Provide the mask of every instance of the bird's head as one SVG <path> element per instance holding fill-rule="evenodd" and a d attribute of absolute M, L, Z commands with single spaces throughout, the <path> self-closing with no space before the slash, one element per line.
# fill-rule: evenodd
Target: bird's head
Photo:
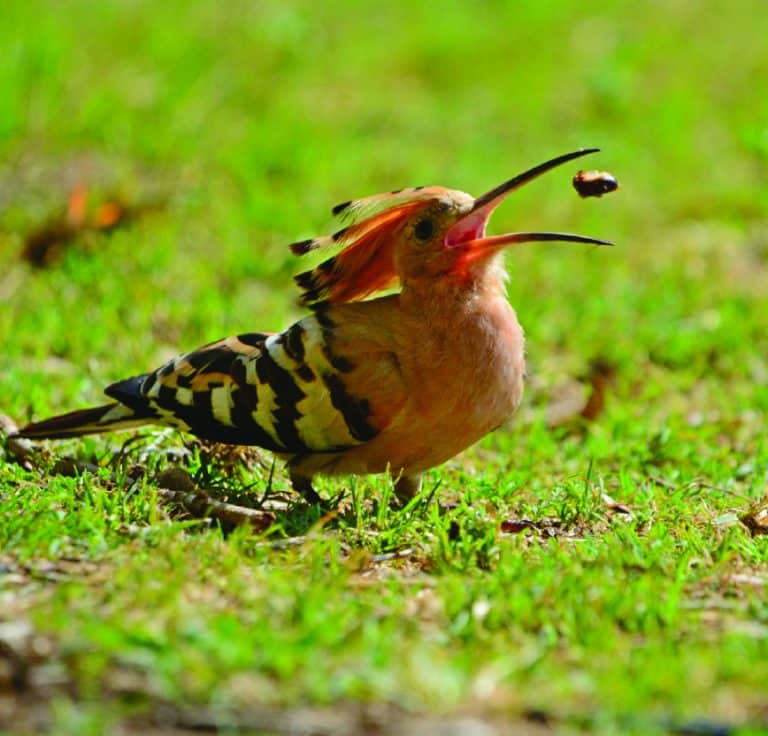
<path fill-rule="evenodd" d="M 306 305 L 324 302 L 341 303 L 361 300 L 377 292 L 398 285 L 448 277 L 461 282 L 471 281 L 496 254 L 509 245 L 534 241 L 562 241 L 606 245 L 612 244 L 595 238 L 565 233 L 531 232 L 486 236 L 486 226 L 493 211 L 513 191 L 549 170 L 598 149 L 585 149 L 557 157 L 516 176 L 477 198 L 466 193 L 437 186 L 411 188 L 342 203 L 333 208 L 333 214 L 349 217 L 351 223 L 330 236 L 302 241 L 291 246 L 294 252 L 300 254 L 322 247 L 336 245 L 343 246 L 342 250 L 316 267 L 294 277 L 303 291 L 301 299 Z"/>

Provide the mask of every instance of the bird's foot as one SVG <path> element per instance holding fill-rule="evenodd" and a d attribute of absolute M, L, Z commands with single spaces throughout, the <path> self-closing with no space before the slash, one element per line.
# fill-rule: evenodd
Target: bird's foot
<path fill-rule="evenodd" d="M 310 477 L 305 476 L 290 472 L 290 478 L 291 484 L 294 490 L 301 495 L 306 502 L 311 505 L 324 505 L 325 503 L 321 496 L 318 494 L 312 485 Z"/>
<path fill-rule="evenodd" d="M 422 476 L 419 474 L 410 476 L 401 476 L 395 480 L 394 489 L 395 495 L 402 507 L 406 506 L 421 490 L 422 482 Z"/>

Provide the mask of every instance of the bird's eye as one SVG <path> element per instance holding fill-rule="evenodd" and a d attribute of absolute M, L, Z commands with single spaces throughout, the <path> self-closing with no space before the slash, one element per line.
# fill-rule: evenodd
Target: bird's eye
<path fill-rule="evenodd" d="M 425 241 L 429 240 L 432 236 L 434 232 L 434 225 L 431 219 L 423 219 L 417 223 L 414 229 L 414 233 L 417 239 Z"/>

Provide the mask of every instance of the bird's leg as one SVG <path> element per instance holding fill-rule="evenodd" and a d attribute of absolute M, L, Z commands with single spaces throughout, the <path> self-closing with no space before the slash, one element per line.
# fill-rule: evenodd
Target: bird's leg
<path fill-rule="evenodd" d="M 421 474 L 417 474 L 409 476 L 402 475 L 395 480 L 394 488 L 395 494 L 401 505 L 404 506 L 420 492 L 422 484 L 422 478 Z"/>
<path fill-rule="evenodd" d="M 323 503 L 323 499 L 319 495 L 312 486 L 311 477 L 302 475 L 291 469 L 289 469 L 289 476 L 291 484 L 294 490 L 302 496 L 307 503 L 314 505 L 319 505 Z"/>

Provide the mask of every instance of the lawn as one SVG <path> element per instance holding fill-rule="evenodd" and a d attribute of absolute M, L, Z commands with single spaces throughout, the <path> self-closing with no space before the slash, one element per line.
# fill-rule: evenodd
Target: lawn
<path fill-rule="evenodd" d="M 527 333 L 528 378 L 524 404 L 514 421 L 428 475 L 422 495 L 402 511 L 391 506 L 392 483 L 381 477 L 325 479 L 318 490 L 339 508 L 328 515 L 289 496 L 287 478 L 266 452 L 229 453 L 162 429 L 44 444 L 21 459 L 0 433 L 0 732 L 61 734 L 225 732 L 280 734 L 756 733 L 768 728 L 768 470 L 768 12 L 756 1 L 445 3 L 181 2 L 8 0 L 2 9 L 0 83 L 0 412 L 18 423 L 101 402 L 103 387 L 226 334 L 281 329 L 302 315 L 291 275 L 307 267 L 286 245 L 337 229 L 329 207 L 352 197 L 432 182 L 478 194 L 530 166 L 580 146 L 603 149 L 586 163 L 617 175 L 621 190 L 600 199 L 580 199 L 570 186 L 578 165 L 557 170 L 511 197 L 492 219 L 491 230 L 571 230 L 617 242 L 614 249 L 534 243 L 508 252 L 509 296 Z M 269 530 L 233 527 L 169 502 L 166 486 L 174 473 L 223 502 L 278 508 Z M 65 239 L 48 234 L 86 193 L 85 219 Z"/>

